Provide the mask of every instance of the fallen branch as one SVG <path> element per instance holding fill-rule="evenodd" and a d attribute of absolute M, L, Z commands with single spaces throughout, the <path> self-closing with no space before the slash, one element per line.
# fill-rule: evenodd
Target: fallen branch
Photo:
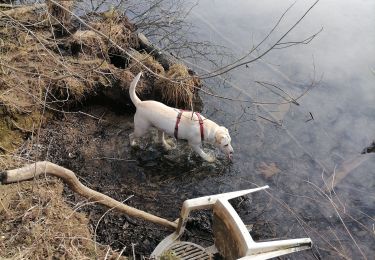
<path fill-rule="evenodd" d="M 17 169 L 0 172 L 0 183 L 6 184 L 28 180 L 44 174 L 59 177 L 75 192 L 91 201 L 97 202 L 110 208 L 113 208 L 130 216 L 143 219 L 166 227 L 170 229 L 177 229 L 177 224 L 162 218 L 126 205 L 108 196 L 91 189 L 85 186 L 79 181 L 74 172 L 62 167 L 47 161 L 40 161 Z"/>

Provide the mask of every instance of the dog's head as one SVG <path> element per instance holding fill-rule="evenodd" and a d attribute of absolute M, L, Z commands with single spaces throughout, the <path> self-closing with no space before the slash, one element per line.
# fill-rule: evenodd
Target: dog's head
<path fill-rule="evenodd" d="M 233 153 L 234 151 L 231 145 L 231 137 L 230 137 L 228 129 L 224 127 L 219 127 L 215 134 L 215 144 L 221 151 L 227 155 L 228 159 L 232 160 Z"/>

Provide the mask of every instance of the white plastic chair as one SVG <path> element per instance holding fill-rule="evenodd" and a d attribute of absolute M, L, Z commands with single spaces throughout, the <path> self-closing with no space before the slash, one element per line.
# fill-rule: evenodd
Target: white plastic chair
<path fill-rule="evenodd" d="M 150 257 L 155 259 L 159 259 L 166 254 L 171 254 L 175 256 L 179 259 L 211 259 L 213 254 L 217 252 L 226 259 L 230 260 L 235 259 L 267 259 L 311 248 L 312 242 L 310 238 L 306 238 L 282 240 L 262 242 L 255 242 L 241 219 L 228 200 L 262 190 L 270 187 L 267 186 L 258 188 L 245 190 L 202 197 L 193 199 L 186 200 L 183 204 L 178 223 L 178 227 L 176 231 L 162 240 L 154 250 Z M 180 241 L 181 236 L 183 235 L 190 211 L 199 209 L 213 209 L 213 225 L 214 245 L 208 248 L 204 248 L 201 246 L 190 242 Z"/>

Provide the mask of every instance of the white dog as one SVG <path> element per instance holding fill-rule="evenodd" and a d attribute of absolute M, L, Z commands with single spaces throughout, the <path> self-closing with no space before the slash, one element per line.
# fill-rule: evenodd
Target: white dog
<path fill-rule="evenodd" d="M 170 107 L 156 101 L 141 101 L 137 96 L 135 90 L 137 84 L 140 78 L 142 73 L 139 73 L 131 83 L 129 93 L 132 101 L 136 108 L 136 112 L 134 118 L 134 132 L 129 135 L 130 143 L 132 146 L 136 145 L 135 138 L 138 138 L 144 135 L 150 127 L 156 127 L 159 131 L 159 136 L 163 145 L 167 149 L 171 149 L 171 146 L 164 140 L 164 134 L 173 135 L 179 139 L 186 139 L 195 152 L 196 152 L 205 160 L 209 162 L 213 162 L 215 157 L 208 155 L 201 148 L 202 140 L 213 144 L 221 150 L 231 161 L 233 153 L 233 149 L 231 145 L 231 138 L 228 131 L 225 127 L 221 126 L 210 120 L 205 118 L 198 113 L 194 113 L 187 111 L 182 111 L 178 109 Z"/>

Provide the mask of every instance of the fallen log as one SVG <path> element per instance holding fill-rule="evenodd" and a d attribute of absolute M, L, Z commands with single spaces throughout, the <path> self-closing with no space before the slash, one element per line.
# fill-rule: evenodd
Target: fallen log
<path fill-rule="evenodd" d="M 108 207 L 113 208 L 120 212 L 124 213 L 130 216 L 143 219 L 150 222 L 161 225 L 173 230 L 177 228 L 177 224 L 165 219 L 126 205 L 108 196 L 91 189 L 85 186 L 79 181 L 74 172 L 62 167 L 47 161 L 42 161 L 27 165 L 21 168 L 0 172 L 0 184 L 8 184 L 32 179 L 37 177 L 40 175 L 48 175 L 60 178 L 75 192 L 91 201 L 99 203 Z"/>

